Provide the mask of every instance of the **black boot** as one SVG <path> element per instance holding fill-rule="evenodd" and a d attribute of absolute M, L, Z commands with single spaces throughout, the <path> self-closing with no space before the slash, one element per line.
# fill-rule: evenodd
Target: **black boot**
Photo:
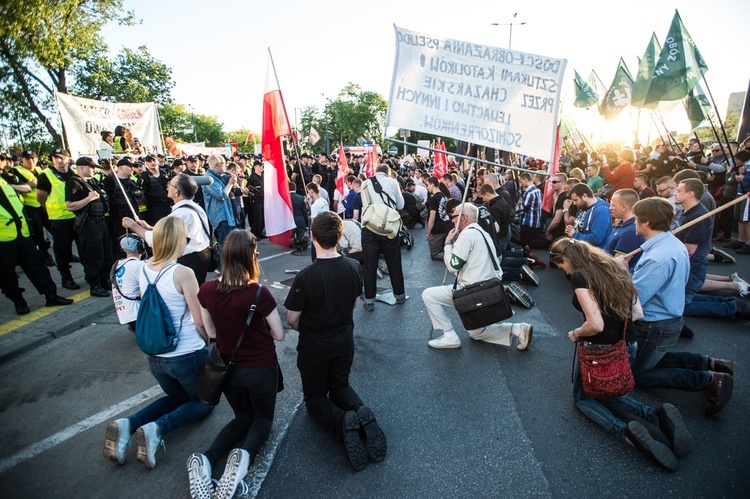
<path fill-rule="evenodd" d="M 45 306 L 49 307 L 52 306 L 62 306 L 69 305 L 73 303 L 73 299 L 68 299 L 60 296 L 55 293 L 50 294 L 46 295 L 46 301 Z"/>

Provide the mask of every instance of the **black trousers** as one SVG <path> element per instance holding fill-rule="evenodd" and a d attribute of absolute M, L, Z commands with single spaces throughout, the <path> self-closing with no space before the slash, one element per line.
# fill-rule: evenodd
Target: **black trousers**
<path fill-rule="evenodd" d="M 49 249 L 50 245 L 45 239 L 43 222 L 44 218 L 44 212 L 43 208 L 39 207 L 24 206 L 23 211 L 26 218 L 30 233 L 31 238 L 36 246 L 43 252 L 45 252 Z"/>
<path fill-rule="evenodd" d="M 57 289 L 48 269 L 45 265 L 42 254 L 30 237 L 19 237 L 12 241 L 0 242 L 0 289 L 9 299 L 15 302 L 23 300 L 23 296 L 18 284 L 18 277 L 15 271 L 16 265 L 20 265 L 23 270 L 39 293 L 45 295 L 55 294 Z"/>
<path fill-rule="evenodd" d="M 177 262 L 192 269 L 195 275 L 199 285 L 204 283 L 211 264 L 211 255 L 210 248 L 206 248 L 205 250 L 191 253 L 182 256 L 178 258 Z"/>
<path fill-rule="evenodd" d="M 57 268 L 60 274 L 63 279 L 72 279 L 70 262 L 72 257 L 72 245 L 76 238 L 76 234 L 74 229 L 75 219 L 71 218 L 62 220 L 50 220 L 53 238 L 53 249 Z"/>
<path fill-rule="evenodd" d="M 262 238 L 265 227 L 264 218 L 264 211 L 263 198 L 257 198 L 252 201 L 251 208 L 250 220 L 251 232 L 258 238 Z"/>
<path fill-rule="evenodd" d="M 81 262 L 83 266 L 85 279 L 89 286 L 93 287 L 109 281 L 109 273 L 113 263 L 111 239 L 107 231 L 106 225 L 103 219 L 94 221 L 90 220 L 80 229 L 78 235 L 81 245 Z"/>
<path fill-rule="evenodd" d="M 171 213 L 171 207 L 167 205 L 155 205 L 149 207 L 145 214 L 145 220 L 149 225 L 154 226 L 158 221 L 167 216 Z"/>
<path fill-rule="evenodd" d="M 350 350 L 342 353 L 328 353 L 320 351 L 312 352 L 298 352 L 297 366 L 301 375 L 303 394 L 307 410 L 311 417 L 327 431 L 341 440 L 342 436 L 342 422 L 345 411 L 356 410 L 363 404 L 357 393 L 349 384 L 349 376 L 354 355 L 354 351 L 352 347 Z"/>
<path fill-rule="evenodd" d="M 375 234 L 368 229 L 363 228 L 361 234 L 362 249 L 364 254 L 364 273 L 365 299 L 374 300 L 377 290 L 377 267 L 380 254 L 383 254 L 388 270 L 394 295 L 405 295 L 400 244 L 400 238 L 396 237 L 392 239 Z"/>

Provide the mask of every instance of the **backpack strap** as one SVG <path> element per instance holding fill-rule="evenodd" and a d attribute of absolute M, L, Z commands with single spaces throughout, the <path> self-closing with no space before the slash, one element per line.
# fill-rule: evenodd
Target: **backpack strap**
<path fill-rule="evenodd" d="M 258 283 L 258 287 L 253 303 L 250 308 L 248 316 L 245 322 L 245 326 L 239 338 L 229 363 L 230 366 L 234 364 L 234 360 L 237 353 L 241 344 L 245 334 L 250 325 L 252 318 L 257 307 L 257 305 L 261 292 L 262 288 L 262 284 Z"/>
<path fill-rule="evenodd" d="M 178 209 L 185 207 L 183 208 L 188 208 L 195 212 L 198 216 L 200 222 L 204 231 L 209 239 L 210 241 L 211 237 L 211 233 L 208 229 L 204 223 L 199 211 L 194 207 L 188 204 L 184 204 L 175 208 L 175 210 Z"/>
<path fill-rule="evenodd" d="M 376 192 L 378 193 L 386 205 L 390 207 L 395 209 L 396 203 L 391 197 L 390 195 L 383 190 L 382 186 L 379 182 L 375 176 L 370 178 L 370 179 Z"/>
<path fill-rule="evenodd" d="M 119 270 L 125 267 L 128 262 L 133 261 L 140 261 L 133 257 L 130 257 L 123 262 L 123 264 L 118 267 L 116 261 L 110 272 L 110 281 L 115 288 L 120 294 L 124 298 L 131 301 L 137 301 L 141 300 L 140 295 L 134 297 L 130 297 L 124 294 L 120 288 L 117 282 L 116 275 Z M 149 278 L 146 276 L 147 280 Z"/>

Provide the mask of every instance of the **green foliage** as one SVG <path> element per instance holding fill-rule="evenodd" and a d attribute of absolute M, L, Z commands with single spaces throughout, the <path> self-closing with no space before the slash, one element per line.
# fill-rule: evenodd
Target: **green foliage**
<path fill-rule="evenodd" d="M 194 142 L 205 142 L 206 146 L 213 147 L 220 146 L 225 139 L 223 124 L 219 122 L 218 117 L 193 113 L 183 105 L 170 102 L 159 106 L 159 111 L 163 136 L 170 136 L 179 142 L 187 143 Z M 244 144 L 245 135 L 242 140 Z"/>
<path fill-rule="evenodd" d="M 162 104 L 171 102 L 171 90 L 174 86 L 171 76 L 172 70 L 162 62 L 152 57 L 144 45 L 135 50 L 123 48 L 113 62 L 104 54 L 100 53 L 76 63 L 71 70 L 75 82 L 71 85 L 73 94 L 82 97 L 111 102 L 154 102 Z"/>
<path fill-rule="evenodd" d="M 261 139 L 261 133 L 255 133 L 255 138 L 250 140 L 247 144 L 245 144 L 248 134 L 252 132 L 246 128 L 234 131 L 226 132 L 224 136 L 226 142 L 236 142 L 238 145 L 238 151 L 245 153 L 254 153 L 254 142 L 260 143 Z"/>
<path fill-rule="evenodd" d="M 328 101 L 327 105 L 322 110 L 315 107 L 304 107 L 300 121 L 301 130 L 299 132 L 301 136 L 308 136 L 312 125 L 320 133 L 322 138 L 316 145 L 309 148 L 314 152 L 323 152 L 325 148 L 326 117 L 328 122 L 328 131 L 331 150 L 336 148 L 341 139 L 347 145 L 357 144 L 357 139 L 362 138 L 379 143 L 382 141 L 387 102 L 383 97 L 375 92 L 363 90 L 358 84 L 348 83 L 340 92 L 336 98 Z"/>

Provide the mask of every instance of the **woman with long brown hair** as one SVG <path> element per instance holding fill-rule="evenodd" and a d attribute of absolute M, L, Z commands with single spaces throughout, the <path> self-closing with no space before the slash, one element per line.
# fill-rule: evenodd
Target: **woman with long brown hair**
<path fill-rule="evenodd" d="M 235 363 L 223 392 L 234 412 L 234 419 L 225 426 L 204 454 L 194 453 L 187 461 L 192 498 L 231 498 L 268 437 L 274 416 L 279 370 L 274 341 L 284 341 L 285 334 L 275 300 L 269 289 L 258 283 L 257 240 L 249 230 L 236 229 L 227 235 L 222 252 L 222 273 L 219 279 L 205 282 L 198 293 L 204 323 L 210 336 L 214 337 L 223 361 L 229 362 L 244 330 L 245 334 L 234 358 Z M 211 479 L 211 471 L 221 457 L 230 451 L 223 474 L 214 492 Z M 253 304 L 256 308 L 250 323 L 246 328 L 246 322 Z M 238 441 L 242 443 L 240 447 L 233 448 Z"/>
<path fill-rule="evenodd" d="M 627 270 L 612 257 L 600 249 L 585 242 L 567 238 L 560 238 L 554 242 L 550 250 L 551 261 L 571 276 L 571 283 L 574 289 L 573 306 L 584 314 L 584 321 L 580 326 L 568 332 L 568 338 L 575 343 L 583 342 L 583 347 L 592 350 L 605 350 L 625 337 L 631 365 L 637 349 L 634 329 L 627 327 L 628 323 L 641 318 L 643 313 L 634 284 Z M 692 450 L 693 440 L 677 408 L 670 404 L 663 404 L 658 410 L 627 396 L 600 398 L 591 398 L 584 392 L 581 373 L 576 363 L 574 370 L 574 400 L 577 408 L 592 421 L 609 430 L 643 453 L 652 457 L 665 467 L 674 471 L 678 466 L 677 457 L 683 457 Z M 627 423 L 616 417 L 611 410 L 621 413 L 629 413 L 655 425 L 664 433 L 670 443 L 669 447 L 654 439 L 643 424 L 632 420 Z"/>

